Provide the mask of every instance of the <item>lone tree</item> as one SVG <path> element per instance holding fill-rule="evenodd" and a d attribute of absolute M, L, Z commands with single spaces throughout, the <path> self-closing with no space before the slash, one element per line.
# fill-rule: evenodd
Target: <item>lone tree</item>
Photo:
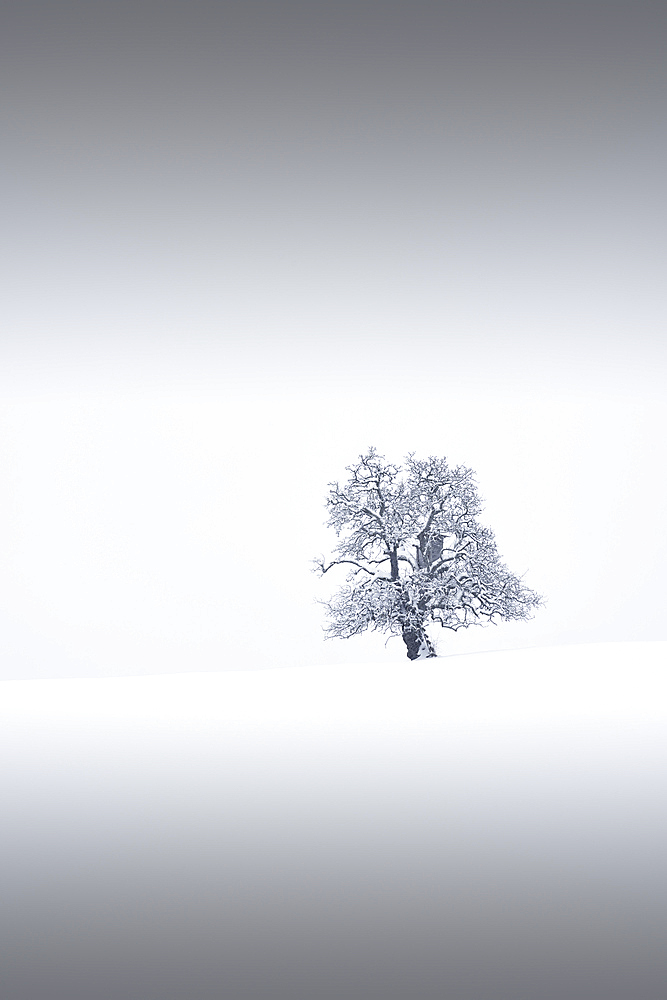
<path fill-rule="evenodd" d="M 349 567 L 345 585 L 326 605 L 329 617 L 327 637 L 349 638 L 369 628 L 403 636 L 409 659 L 437 656 L 426 630 L 431 623 L 452 630 L 502 620 L 527 620 L 543 600 L 501 563 L 492 531 L 477 521 L 481 506 L 472 470 L 462 466 L 450 468 L 445 458 L 430 457 L 422 461 L 408 454 L 403 467 L 389 463 L 372 448 L 347 469 L 351 476 L 344 486 L 332 482 L 326 503 L 330 514 L 328 523 L 340 540 L 335 549 L 336 557 L 327 563 L 323 558 L 316 560 L 316 572 L 322 575 L 339 566 Z"/>

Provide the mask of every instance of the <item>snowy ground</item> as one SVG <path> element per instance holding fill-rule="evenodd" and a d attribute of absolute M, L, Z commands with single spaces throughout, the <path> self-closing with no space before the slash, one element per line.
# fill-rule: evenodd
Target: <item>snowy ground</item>
<path fill-rule="evenodd" d="M 432 1000 L 659 1000 L 667 987 L 664 929 L 667 916 L 667 805 L 667 642 L 593 644 L 458 656 L 414 663 L 100 679 L 5 681 L 0 686 L 2 833 L 0 976 L 2 1000 Z"/>

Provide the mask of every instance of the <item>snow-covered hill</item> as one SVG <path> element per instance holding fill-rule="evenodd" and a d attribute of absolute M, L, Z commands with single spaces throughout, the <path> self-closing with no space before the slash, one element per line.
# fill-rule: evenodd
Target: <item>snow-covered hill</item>
<path fill-rule="evenodd" d="M 658 1000 L 667 979 L 663 932 L 666 916 L 667 642 L 567 646 L 451 657 L 414 663 L 98 679 L 11 681 L 0 684 L 2 830 L 1 943 L 4 1000 L 158 1000 L 335 1000 L 346 997 L 362 1000 L 562 1000 Z"/>

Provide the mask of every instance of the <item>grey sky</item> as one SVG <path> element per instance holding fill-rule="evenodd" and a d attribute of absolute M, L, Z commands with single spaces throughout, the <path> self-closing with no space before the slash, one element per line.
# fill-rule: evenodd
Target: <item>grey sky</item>
<path fill-rule="evenodd" d="M 551 598 L 537 625 L 460 640 L 471 644 L 663 637 L 664 587 L 656 553 L 664 543 L 664 145 L 666 12 L 658 3 L 392 4 L 26 3 L 4 16 L 0 77 L 4 98 L 5 284 L 0 320 L 4 553 L 0 569 L 8 663 L 75 662 L 84 670 L 217 669 L 245 647 L 261 665 L 271 645 L 276 662 L 382 654 L 382 643 L 339 649 L 322 647 L 307 560 L 327 545 L 321 526 L 326 483 L 371 442 L 395 459 L 408 451 L 445 454 L 476 468 L 490 523 L 510 567 Z M 241 594 L 261 592 L 262 609 L 247 615 Z M 276 497 L 267 515 L 257 499 L 273 490 Z"/>

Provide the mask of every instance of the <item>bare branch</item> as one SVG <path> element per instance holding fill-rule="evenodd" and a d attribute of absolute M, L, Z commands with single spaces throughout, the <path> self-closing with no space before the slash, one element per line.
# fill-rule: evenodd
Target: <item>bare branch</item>
<path fill-rule="evenodd" d="M 325 566 L 323 560 L 321 563 L 317 560 L 317 565 L 323 575 L 329 571 L 333 567 L 344 564 L 350 564 L 356 566 L 361 570 L 373 576 L 375 575 L 373 571 L 354 560 L 344 559 L 334 560 Z"/>

